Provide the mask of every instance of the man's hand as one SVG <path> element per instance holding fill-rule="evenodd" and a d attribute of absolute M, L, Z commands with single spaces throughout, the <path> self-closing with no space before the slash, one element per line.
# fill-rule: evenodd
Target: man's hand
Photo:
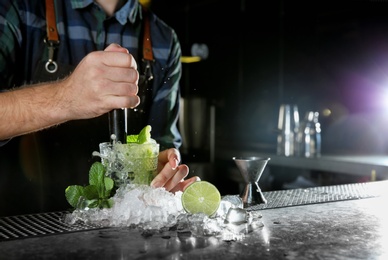
<path fill-rule="evenodd" d="M 183 164 L 179 165 L 180 163 L 180 152 L 176 149 L 172 148 L 167 150 L 166 150 L 159 153 L 158 164 L 158 175 L 154 179 L 151 184 L 151 186 L 156 187 L 163 187 L 167 190 L 173 192 L 180 191 L 184 191 L 187 186 L 196 181 L 200 180 L 199 177 L 195 176 L 185 180 L 184 179 L 189 174 L 189 169 L 187 165 Z"/>
<path fill-rule="evenodd" d="M 88 54 L 78 65 L 74 71 L 69 77 L 62 81 L 61 87 L 58 91 L 59 103 L 62 112 L 66 112 L 67 116 L 66 120 L 80 119 L 84 119 L 96 117 L 115 109 L 122 108 L 131 108 L 137 106 L 141 100 L 137 97 L 138 87 L 138 82 L 139 76 L 136 62 L 132 55 L 128 53 L 127 49 L 123 48 L 116 44 L 112 44 L 103 51 L 98 51 Z"/>

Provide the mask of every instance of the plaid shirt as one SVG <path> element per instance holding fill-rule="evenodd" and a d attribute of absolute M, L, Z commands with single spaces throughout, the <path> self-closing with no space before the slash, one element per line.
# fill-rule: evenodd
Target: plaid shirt
<path fill-rule="evenodd" d="M 142 18 L 141 5 L 135 0 L 128 0 L 123 7 L 111 17 L 107 17 L 104 11 L 92 0 L 67 0 L 63 1 L 55 0 L 57 26 L 60 40 L 60 44 L 56 51 L 55 61 L 61 64 L 76 66 L 86 54 L 98 50 L 102 50 L 111 43 L 117 43 L 126 48 L 139 62 L 139 39 L 143 16 Z M 0 5 L 0 90 L 22 85 L 32 81 L 34 72 L 40 61 L 48 61 L 48 52 L 44 42 L 46 35 L 45 0 L 1 0 Z M 148 123 L 152 126 L 152 135 L 161 145 L 162 149 L 173 147 L 179 148 L 182 141 L 176 125 L 179 114 L 179 101 L 180 95 L 179 82 L 181 75 L 181 65 L 180 60 L 181 52 L 180 45 L 175 32 L 155 15 L 151 11 L 150 16 L 150 26 L 153 52 L 155 61 L 152 66 L 154 76 L 153 85 L 153 102 Z"/>

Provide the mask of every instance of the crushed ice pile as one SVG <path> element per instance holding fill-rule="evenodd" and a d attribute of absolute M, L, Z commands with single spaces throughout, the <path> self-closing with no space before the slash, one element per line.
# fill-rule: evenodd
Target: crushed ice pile
<path fill-rule="evenodd" d="M 217 213 L 213 216 L 209 217 L 204 214 L 189 214 L 182 208 L 181 198 L 182 192 L 172 193 L 167 191 L 163 188 L 154 188 L 144 185 L 127 184 L 126 186 L 120 187 L 112 198 L 114 203 L 112 208 L 97 209 L 93 208 L 77 209 L 65 216 L 65 223 L 74 224 L 78 222 L 100 227 L 131 227 L 143 230 L 159 232 L 175 229 L 179 232 L 190 232 L 196 236 L 217 236 L 224 240 L 238 240 L 254 230 L 263 227 L 260 212 L 249 212 L 243 209 L 243 204 L 238 195 L 231 195 L 223 196 Z"/>

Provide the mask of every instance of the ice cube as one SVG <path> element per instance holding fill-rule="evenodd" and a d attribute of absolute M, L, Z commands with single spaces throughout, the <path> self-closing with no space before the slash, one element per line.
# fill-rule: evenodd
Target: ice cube
<path fill-rule="evenodd" d="M 238 208 L 243 208 L 243 202 L 240 196 L 238 195 L 226 195 L 222 197 L 222 200 L 230 202 L 233 206 L 233 207 Z"/>
<path fill-rule="evenodd" d="M 247 223 L 241 223 L 237 224 L 233 223 L 230 223 L 226 225 L 226 228 L 234 234 L 246 234 L 252 231 L 252 230 L 251 226 Z"/>
<path fill-rule="evenodd" d="M 239 195 L 226 195 L 222 197 L 219 207 L 216 213 L 217 218 L 218 217 L 225 218 L 230 208 L 243 208 L 243 202 Z"/>
<path fill-rule="evenodd" d="M 225 223 L 239 224 L 246 223 L 247 223 L 248 218 L 248 214 L 246 210 L 239 208 L 230 208 L 228 211 L 228 212 L 225 219 Z"/>
<path fill-rule="evenodd" d="M 194 236 L 203 236 L 204 234 L 204 223 L 208 216 L 203 213 L 199 213 L 195 214 L 188 216 L 188 227 Z"/>
<path fill-rule="evenodd" d="M 204 235 L 216 235 L 220 233 L 224 227 L 223 222 L 220 218 L 205 218 L 204 221 Z"/>
<path fill-rule="evenodd" d="M 263 227 L 264 225 L 264 223 L 260 220 L 258 219 L 254 219 L 250 224 L 250 225 L 253 231 L 254 230 L 255 230 Z"/>

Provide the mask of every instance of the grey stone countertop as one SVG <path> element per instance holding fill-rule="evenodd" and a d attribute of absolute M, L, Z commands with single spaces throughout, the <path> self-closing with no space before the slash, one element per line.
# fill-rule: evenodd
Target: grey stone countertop
<path fill-rule="evenodd" d="M 175 259 L 304 259 L 388 259 L 388 221 L 387 202 L 388 196 L 385 191 L 379 196 L 367 198 L 346 200 L 266 209 L 261 210 L 264 226 L 249 233 L 242 240 L 232 241 L 225 241 L 213 236 L 201 237 L 196 237 L 188 233 L 179 233 L 175 231 L 168 231 L 148 236 L 143 234 L 138 230 L 126 228 L 105 228 L 13 240 L 0 242 L 0 259 Z M 383 189 L 388 191 L 388 185 Z"/>

